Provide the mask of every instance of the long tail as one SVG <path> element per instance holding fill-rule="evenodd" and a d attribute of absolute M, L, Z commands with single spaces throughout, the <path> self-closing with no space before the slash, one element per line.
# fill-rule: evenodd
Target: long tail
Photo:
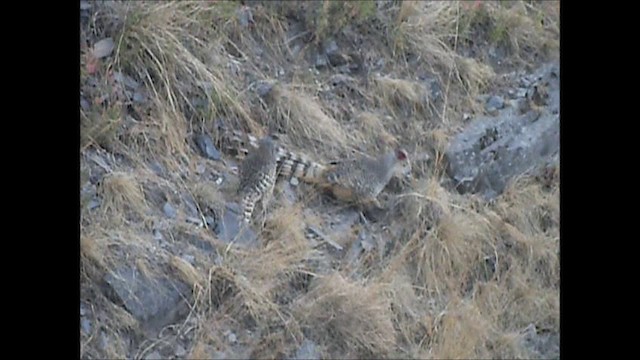
<path fill-rule="evenodd" d="M 282 149 L 284 150 L 281 157 L 279 157 L 280 161 L 279 160 L 278 176 L 283 177 L 288 179 L 295 178 L 308 183 L 322 183 L 324 178 L 324 174 L 328 167 L 315 161 L 303 154 L 298 154 Z"/>
<path fill-rule="evenodd" d="M 324 165 L 314 161 L 306 155 L 293 152 L 279 144 L 277 148 L 277 174 L 278 178 L 289 180 L 296 178 L 301 181 L 308 183 L 322 183 L 324 173 L 328 167 Z M 241 131 L 228 129 L 220 129 L 223 151 L 229 153 L 233 154 L 239 159 L 243 159 L 249 152 L 258 148 L 258 144 L 259 138 L 247 133 Z"/>

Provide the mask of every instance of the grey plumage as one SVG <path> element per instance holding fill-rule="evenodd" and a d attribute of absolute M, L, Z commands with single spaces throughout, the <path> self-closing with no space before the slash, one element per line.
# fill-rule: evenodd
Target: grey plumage
<path fill-rule="evenodd" d="M 240 178 L 238 192 L 241 199 L 243 212 L 243 220 L 248 224 L 251 220 L 253 212 L 258 201 L 263 200 L 270 197 L 274 187 L 276 178 L 277 156 L 277 147 L 275 141 L 270 137 L 265 137 L 260 140 L 257 148 L 250 152 L 243 162 L 240 169 Z"/>

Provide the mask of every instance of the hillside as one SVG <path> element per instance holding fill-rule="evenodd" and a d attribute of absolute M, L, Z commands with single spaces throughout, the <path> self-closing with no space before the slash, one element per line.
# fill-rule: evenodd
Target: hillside
<path fill-rule="evenodd" d="M 324 1 L 186 1 L 80 2 L 81 201 L 80 336 L 82 358 L 188 359 L 271 358 L 559 358 L 560 317 L 559 190 L 559 1 L 524 1 L 502 2 L 480 1 Z M 321 163 L 380 153 L 386 144 L 406 148 L 412 167 L 411 179 L 392 179 L 379 198 L 385 209 L 374 214 L 343 204 L 303 182 L 279 181 L 271 200 L 259 208 L 249 229 L 240 227 L 237 195 L 238 167 L 250 145 L 228 138 L 231 132 L 259 137 L 274 133 L 280 143 Z M 311 241 L 304 236 L 309 226 L 318 230 L 327 241 Z"/>

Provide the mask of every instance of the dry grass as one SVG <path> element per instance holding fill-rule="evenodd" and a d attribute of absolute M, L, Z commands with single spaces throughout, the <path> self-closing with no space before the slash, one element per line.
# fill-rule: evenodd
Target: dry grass
<path fill-rule="evenodd" d="M 122 2 L 92 2 L 91 16 L 81 26 L 81 95 L 90 105 L 81 110 L 82 182 L 94 184 L 99 207 L 89 210 L 92 194 L 83 198 L 81 226 L 81 302 L 90 310 L 91 330 L 81 335 L 81 355 L 86 358 L 141 358 L 156 350 L 164 356 L 180 342 L 187 358 L 241 357 L 262 358 L 292 358 L 305 339 L 311 340 L 322 358 L 533 358 L 542 356 L 525 345 L 525 334 L 534 326 L 539 333 L 559 334 L 559 188 L 557 180 L 542 182 L 533 177 L 517 178 L 492 205 L 448 191 L 443 184 L 445 163 L 442 156 L 450 136 L 461 128 L 462 113 L 478 111 L 477 95 L 492 87 L 496 73 L 487 60 L 487 48 L 506 49 L 505 65 L 522 67 L 538 59 L 552 58 L 558 49 L 558 5 L 552 1 L 533 5 L 528 2 L 398 2 L 247 2 L 253 13 L 252 26 L 245 26 L 239 2 L 202 1 Z M 304 236 L 304 227 L 330 212 L 317 194 L 303 185 L 295 189 L 303 200 L 289 204 L 275 196 L 255 230 L 259 239 L 257 247 L 227 246 L 212 229 L 188 223 L 184 219 L 220 215 L 234 190 L 235 179 L 226 172 L 233 159 L 224 155 L 225 163 L 202 159 L 192 145 L 192 135 L 203 132 L 219 141 L 218 124 L 259 134 L 285 131 L 287 144 L 318 159 L 337 159 L 353 151 L 372 150 L 380 141 L 401 144 L 415 154 L 429 153 L 430 161 L 416 162 L 411 191 L 389 197 L 393 219 L 384 230 L 376 228 L 374 249 L 363 251 L 356 263 L 311 245 Z M 153 334 L 114 300 L 104 284 L 105 275 L 127 266 L 151 277 L 167 276 L 186 285 L 187 316 Z M 323 86 L 341 69 L 313 70 L 318 47 L 335 38 L 341 51 L 363 55 L 365 71 L 347 76 L 353 95 L 335 96 Z M 95 62 L 90 53 L 94 42 L 110 36 L 116 45 L 111 55 Z M 361 225 L 338 234 L 345 249 L 356 243 Z M 437 81 L 441 95 L 437 98 L 421 78 L 425 74 Z M 255 90 L 261 80 L 275 84 L 267 96 L 259 96 Z M 175 218 L 164 213 L 164 203 L 175 205 Z M 135 89 L 122 80 L 124 74 L 139 85 Z M 192 196 L 195 210 L 182 197 Z M 225 174 L 222 186 L 213 180 Z M 302 30 L 293 32 L 297 20 Z M 229 341 L 229 331 L 238 339 Z"/>
<path fill-rule="evenodd" d="M 391 319 L 391 311 L 389 302 L 384 293 L 384 286 L 375 284 L 361 285 L 348 280 L 338 274 L 333 274 L 312 284 L 309 292 L 297 300 L 294 306 L 294 314 L 310 332 L 313 339 L 321 343 L 331 344 L 331 351 L 343 354 L 347 357 L 386 357 L 392 352 L 395 338 L 395 333 Z"/>

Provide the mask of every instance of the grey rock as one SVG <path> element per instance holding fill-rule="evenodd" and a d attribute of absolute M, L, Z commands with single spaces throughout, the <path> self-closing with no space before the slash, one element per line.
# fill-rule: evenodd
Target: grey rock
<path fill-rule="evenodd" d="M 173 219 L 174 218 L 176 218 L 177 214 L 176 210 L 173 207 L 169 202 L 166 202 L 163 207 L 163 211 L 166 216 Z"/>
<path fill-rule="evenodd" d="M 178 344 L 175 351 L 175 355 L 178 357 L 184 357 L 187 353 L 186 349 L 182 346 L 183 345 Z"/>
<path fill-rule="evenodd" d="M 80 1 L 80 10 L 90 10 L 92 6 L 92 4 L 87 1 Z"/>
<path fill-rule="evenodd" d="M 101 202 L 99 198 L 92 198 L 87 206 L 89 210 L 92 210 L 98 208 L 101 204 Z"/>
<path fill-rule="evenodd" d="M 162 360 L 165 358 L 157 351 L 153 351 L 145 356 L 144 359 L 147 360 Z"/>
<path fill-rule="evenodd" d="M 183 255 L 182 258 L 184 260 L 189 263 L 189 264 L 194 265 L 195 261 L 195 257 L 192 255 Z"/>
<path fill-rule="evenodd" d="M 212 359 L 217 360 L 229 359 L 229 357 L 226 352 L 220 351 L 214 351 L 212 358 Z"/>
<path fill-rule="evenodd" d="M 128 88 L 133 90 L 138 88 L 139 84 L 134 79 L 129 76 L 122 73 L 123 72 L 116 71 L 113 75 L 115 81 Z"/>
<path fill-rule="evenodd" d="M 113 269 L 106 274 L 104 279 L 114 294 L 121 302 L 126 310 L 132 314 L 138 321 L 159 326 L 177 320 L 177 310 L 181 308 L 181 302 L 190 297 L 190 288 L 180 280 L 167 277 L 163 275 L 151 275 L 143 273 L 134 266 L 123 265 Z"/>
<path fill-rule="evenodd" d="M 163 166 L 158 162 L 156 161 L 152 161 L 154 162 L 151 162 L 149 166 L 150 166 L 151 170 L 153 170 L 155 174 L 162 177 L 163 175 L 164 177 L 165 170 Z"/>
<path fill-rule="evenodd" d="M 442 98 L 442 88 L 439 82 L 435 77 L 428 75 L 424 75 L 417 76 L 419 80 L 424 82 L 424 83 L 429 95 L 429 98 L 433 100 L 438 100 Z"/>
<path fill-rule="evenodd" d="M 559 358 L 560 353 L 559 346 L 560 339 L 559 338 L 559 334 L 555 332 L 538 332 L 535 325 L 531 324 L 522 332 L 520 340 L 523 347 L 530 351 L 532 358 L 551 359 Z"/>
<path fill-rule="evenodd" d="M 199 250 L 204 254 L 208 254 L 216 251 L 215 250 L 215 249 L 210 241 L 206 240 L 194 235 L 188 235 L 185 240 L 190 244 L 194 246 L 195 248 Z"/>
<path fill-rule="evenodd" d="M 308 339 L 305 339 L 301 345 L 297 350 L 295 356 L 296 359 L 318 359 L 321 357 L 315 343 Z"/>
<path fill-rule="evenodd" d="M 227 243 L 232 243 L 248 247 L 255 247 L 258 243 L 258 239 L 256 234 L 249 226 L 245 226 L 240 215 L 239 206 L 234 203 L 228 204 L 221 217 L 221 221 L 216 224 L 215 231 L 219 239 Z"/>
<path fill-rule="evenodd" d="M 499 96 L 491 96 L 487 101 L 485 105 L 486 110 L 490 112 L 493 112 L 497 110 L 503 109 L 505 105 L 505 102 L 503 98 Z"/>
<path fill-rule="evenodd" d="M 81 317 L 81 327 L 82 331 L 86 334 L 90 334 L 91 332 L 91 323 L 88 319 L 83 317 L 82 319 Z"/>
<path fill-rule="evenodd" d="M 315 67 L 318 68 L 323 68 L 328 66 L 329 62 L 328 58 L 326 55 L 322 54 L 317 54 L 315 63 Z"/>
<path fill-rule="evenodd" d="M 462 132 L 452 139 L 446 152 L 448 163 L 447 173 L 454 181 L 459 192 L 464 193 L 470 192 L 483 194 L 486 199 L 491 199 L 502 193 L 508 182 L 514 177 L 543 166 L 554 158 L 559 153 L 559 83 L 557 66 L 544 65 L 536 73 L 536 77 L 546 85 L 548 97 L 547 106 L 537 110 L 506 108 L 494 117 L 483 117 L 473 120 Z M 524 110 L 525 114 L 519 114 Z"/>
<path fill-rule="evenodd" d="M 515 100 L 511 100 L 510 103 L 511 106 L 518 114 L 522 114 L 530 110 L 530 108 L 529 101 L 525 98 L 520 98 Z"/>
<path fill-rule="evenodd" d="M 133 93 L 132 100 L 137 103 L 143 103 L 146 101 L 146 97 L 144 93 L 142 91 L 138 90 Z"/>
<path fill-rule="evenodd" d="M 351 72 L 351 66 L 348 66 L 350 61 L 349 62 L 350 57 L 338 52 L 334 53 L 327 53 L 326 57 L 331 65 L 331 66 L 336 67 L 344 67 L 339 71 L 347 73 Z"/>
<path fill-rule="evenodd" d="M 294 177 L 288 182 L 284 182 L 282 185 L 282 197 L 287 203 L 292 205 L 296 202 L 297 196 L 297 195 L 293 187 L 297 185 L 298 184 L 298 180 Z M 294 185 L 293 181 L 296 180 L 295 184 Z"/>
<path fill-rule="evenodd" d="M 247 6 L 243 6 L 238 9 L 237 14 L 238 19 L 241 26 L 244 27 L 248 27 L 249 25 L 254 23 L 254 21 L 252 13 L 251 8 Z"/>
<path fill-rule="evenodd" d="M 273 89 L 273 85 L 275 85 L 271 82 L 265 81 L 261 81 L 256 87 L 256 91 L 260 97 L 264 98 L 265 97 L 271 92 L 271 89 Z"/>
<path fill-rule="evenodd" d="M 86 308 L 83 303 L 82 305 L 81 303 L 80 308 L 80 316 L 86 316 L 87 310 L 86 312 Z"/>
<path fill-rule="evenodd" d="M 324 50 L 327 55 L 333 55 L 338 54 L 339 49 L 337 44 L 335 40 L 332 39 L 327 42 L 327 43 Z"/>
<path fill-rule="evenodd" d="M 509 179 L 524 172 L 534 166 L 542 164 L 550 157 L 559 150 L 559 117 L 555 115 L 547 115 L 539 118 L 531 112 L 515 118 L 506 117 L 490 118 L 484 118 L 475 120 L 468 129 L 454 139 L 446 154 L 449 164 L 447 172 L 456 182 L 461 193 L 472 192 L 483 192 L 490 198 L 502 192 Z"/>
<path fill-rule="evenodd" d="M 158 241 L 162 241 L 164 238 L 163 234 L 162 233 L 159 229 L 153 229 L 153 236 L 154 240 Z"/>
<path fill-rule="evenodd" d="M 515 93 L 517 98 L 525 98 L 527 95 L 527 88 L 518 88 Z"/>
<path fill-rule="evenodd" d="M 97 192 L 96 185 L 92 184 L 89 180 L 89 182 L 85 183 L 81 190 L 81 194 L 84 196 L 95 196 Z"/>
<path fill-rule="evenodd" d="M 80 97 L 80 105 L 83 110 L 88 111 L 90 109 L 90 105 L 88 101 L 83 97 Z"/>
<path fill-rule="evenodd" d="M 231 202 L 226 204 L 226 208 L 231 211 L 237 214 L 239 214 L 243 211 L 242 210 L 239 204 L 234 202 Z"/>
<path fill-rule="evenodd" d="M 559 116 L 550 114 L 538 117 L 533 111 L 523 115 L 514 117 L 504 115 L 494 118 L 482 118 L 474 120 L 467 129 L 453 139 L 446 153 L 449 166 L 446 173 L 458 184 L 458 189 L 461 193 L 472 192 L 481 192 L 489 199 L 502 192 L 510 179 L 523 173 L 533 167 L 543 164 L 559 150 Z"/>
<path fill-rule="evenodd" d="M 375 66 L 371 69 L 374 71 L 379 71 L 383 70 L 386 64 L 386 60 L 383 58 L 381 58 L 376 61 Z"/>
<path fill-rule="evenodd" d="M 99 338 L 100 338 L 99 342 L 99 346 L 102 351 L 106 351 L 106 350 L 108 347 L 109 341 L 109 337 L 106 332 L 105 332 L 101 330 Z"/>
<path fill-rule="evenodd" d="M 112 38 L 109 37 L 101 40 L 95 43 L 93 49 L 93 56 L 98 59 L 106 57 L 110 55 L 115 47 L 115 44 Z"/>
<path fill-rule="evenodd" d="M 196 134 L 195 139 L 196 143 L 202 154 L 205 157 L 216 161 L 221 159 L 221 154 L 219 150 L 214 146 L 213 142 L 209 136 L 202 134 Z"/>
<path fill-rule="evenodd" d="M 227 334 L 227 338 L 229 342 L 229 343 L 234 344 L 237 342 L 237 337 L 234 332 L 230 332 Z"/>

